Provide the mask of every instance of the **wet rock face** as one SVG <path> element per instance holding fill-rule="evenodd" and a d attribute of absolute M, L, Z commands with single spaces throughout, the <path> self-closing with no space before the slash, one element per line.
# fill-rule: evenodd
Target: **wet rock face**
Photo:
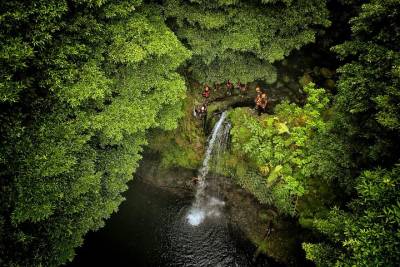
<path fill-rule="evenodd" d="M 335 73 L 336 72 L 325 67 L 324 67 L 320 69 L 320 73 L 322 77 L 326 79 L 330 79 L 334 77 Z"/>
<path fill-rule="evenodd" d="M 231 224 L 238 228 L 246 238 L 260 248 L 260 252 L 264 253 L 271 257 L 278 262 L 294 266 L 303 266 L 304 258 L 301 254 L 301 245 L 297 238 L 302 232 L 301 228 L 294 223 L 293 221 L 277 217 L 275 212 L 271 211 L 270 207 L 262 205 L 250 194 L 245 190 L 236 184 L 232 178 L 225 177 L 211 173 L 207 178 L 207 182 L 214 192 L 224 204 L 223 211 Z M 193 169 L 175 168 L 165 169 L 161 167 L 159 155 L 154 154 L 146 154 L 137 171 L 136 176 L 144 182 L 163 189 L 178 196 L 193 196 L 196 188 L 196 184 L 193 179 L 197 174 L 197 170 Z M 269 230 L 269 225 L 273 228 Z"/>
<path fill-rule="evenodd" d="M 258 204 L 254 197 L 248 193 L 243 189 L 234 183 L 232 179 L 220 176 L 211 175 L 207 180 L 211 188 L 219 188 L 214 193 L 220 197 L 225 203 L 225 207 L 224 211 L 231 222 L 235 225 L 252 241 L 263 238 L 266 232 L 267 223 L 260 215 L 266 208 Z M 180 168 L 164 169 L 160 166 L 159 158 L 153 154 L 147 154 L 142 161 L 139 168 L 136 173 L 137 179 L 141 179 L 143 183 L 147 183 L 161 188 L 179 196 L 188 195 L 194 195 L 196 187 L 193 177 L 197 174 L 197 170 L 192 170 Z"/>
<path fill-rule="evenodd" d="M 325 80 L 324 84 L 324 88 L 329 89 L 334 89 L 336 86 L 336 84 L 334 80 L 332 79 L 329 79 Z"/>
<path fill-rule="evenodd" d="M 170 168 L 163 168 L 161 165 L 161 160 L 159 155 L 154 153 L 146 153 L 135 175 L 136 179 L 140 179 L 144 182 L 164 189 L 172 193 L 180 195 L 185 195 L 192 194 L 194 189 L 195 185 L 192 179 L 196 176 L 197 170 L 191 169 L 187 169 L 178 167 Z"/>
<path fill-rule="evenodd" d="M 191 91 L 189 97 L 194 105 L 199 105 L 207 101 L 208 106 L 206 119 L 205 125 L 203 134 L 204 138 L 208 136 L 217 120 L 215 115 L 230 108 L 245 107 L 254 108 L 256 93 L 255 88 L 258 84 L 268 95 L 268 108 L 267 113 L 272 113 L 275 105 L 285 99 L 293 102 L 302 103 L 305 96 L 302 87 L 312 81 L 325 88 L 334 90 L 336 75 L 334 68 L 326 64 L 329 60 L 323 60 L 320 55 L 314 53 L 312 57 L 306 55 L 294 54 L 277 65 L 278 75 L 277 80 L 272 84 L 267 84 L 261 81 L 248 84 L 248 89 L 244 92 L 235 89 L 231 92 L 227 91 L 223 83 L 218 89 L 212 86 L 210 97 L 206 101 L 201 95 L 204 86 L 195 82 L 191 83 Z M 225 202 L 224 211 L 231 222 L 235 225 L 254 243 L 258 246 L 260 251 L 267 254 L 280 262 L 294 266 L 305 266 L 300 241 L 306 239 L 302 237 L 309 234 L 297 224 L 294 219 L 281 218 L 270 212 L 271 208 L 258 203 L 253 196 L 236 184 L 234 180 L 220 175 L 211 174 L 207 179 L 207 183 L 215 183 L 214 187 L 219 189 L 216 193 Z M 165 169 L 161 168 L 159 159 L 146 157 L 137 173 L 144 181 L 165 189 L 175 194 L 181 194 L 194 195 L 196 184 L 195 178 L 198 174 L 196 169 L 175 168 Z M 184 127 L 190 136 L 190 130 Z M 185 115 L 191 116 L 190 112 Z"/>
<path fill-rule="evenodd" d="M 237 185 L 232 179 L 215 175 L 211 175 L 207 179 L 208 186 L 215 189 L 214 195 L 219 195 L 222 200 L 226 203 L 225 207 L 225 211 L 232 222 L 248 237 L 253 240 L 260 239 L 265 235 L 267 223 L 265 219 L 261 215 L 265 208 L 256 201 L 253 196 Z M 153 154 L 147 154 L 142 161 L 139 168 L 136 173 L 137 179 L 141 179 L 143 183 L 148 183 L 178 195 L 193 195 L 196 188 L 196 184 L 193 179 L 197 174 L 197 170 L 193 170 L 180 168 L 165 169 L 160 166 L 159 158 Z"/>
<path fill-rule="evenodd" d="M 313 81 L 313 79 L 310 74 L 306 73 L 304 73 L 304 74 L 299 80 L 299 84 L 302 86 L 304 86 Z"/>

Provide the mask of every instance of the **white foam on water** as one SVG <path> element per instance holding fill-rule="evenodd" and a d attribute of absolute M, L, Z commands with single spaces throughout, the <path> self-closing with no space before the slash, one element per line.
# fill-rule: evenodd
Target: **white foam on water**
<path fill-rule="evenodd" d="M 225 202 L 215 197 L 210 197 L 208 202 L 208 206 L 224 206 L 225 204 Z"/>
<path fill-rule="evenodd" d="M 197 226 L 201 224 L 206 218 L 211 218 L 211 217 L 215 218 L 220 216 L 222 207 L 225 205 L 225 202 L 215 197 L 210 197 L 209 196 L 208 201 L 205 202 L 201 208 L 192 207 L 189 211 L 188 216 L 187 214 L 186 218 L 189 224 L 193 226 Z"/>
<path fill-rule="evenodd" d="M 189 213 L 186 217 L 190 225 L 195 226 L 197 226 L 201 224 L 205 218 L 205 211 L 204 211 L 200 209 L 192 208 L 189 212 Z"/>

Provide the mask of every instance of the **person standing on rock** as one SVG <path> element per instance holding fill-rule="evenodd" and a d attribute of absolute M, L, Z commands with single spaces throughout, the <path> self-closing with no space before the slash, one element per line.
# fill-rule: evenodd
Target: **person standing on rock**
<path fill-rule="evenodd" d="M 255 111 L 256 109 L 259 113 L 260 115 L 261 100 L 261 94 L 258 94 L 255 99 L 254 102 L 255 100 Z"/>
<path fill-rule="evenodd" d="M 256 86 L 255 90 L 256 92 L 256 96 L 254 101 L 255 103 L 255 109 L 257 110 L 261 100 L 261 90 L 259 86 Z"/>
<path fill-rule="evenodd" d="M 214 82 L 214 88 L 215 92 L 221 91 L 220 90 L 221 86 L 219 82 Z"/>
<path fill-rule="evenodd" d="M 240 81 L 238 82 L 239 92 L 242 98 L 247 94 L 247 86 L 246 84 L 242 84 Z"/>
<path fill-rule="evenodd" d="M 207 83 L 204 88 L 204 90 L 202 94 L 203 97 L 207 99 L 210 97 L 210 88 Z"/>
<path fill-rule="evenodd" d="M 256 90 L 256 94 L 257 96 L 261 95 L 261 91 L 260 86 L 257 85 L 255 89 Z"/>
<path fill-rule="evenodd" d="M 266 111 L 267 104 L 268 102 L 267 95 L 266 93 L 262 93 L 261 96 L 260 106 L 263 113 L 264 112 Z"/>
<path fill-rule="evenodd" d="M 232 82 L 228 79 L 227 84 L 226 82 L 227 95 L 230 96 L 232 95 L 234 86 Z"/>
<path fill-rule="evenodd" d="M 267 95 L 266 93 L 262 92 L 259 86 L 256 87 L 256 92 L 257 94 L 255 100 L 255 108 L 258 112 L 258 115 L 261 115 L 262 112 L 265 112 L 267 105 L 268 102 Z"/>

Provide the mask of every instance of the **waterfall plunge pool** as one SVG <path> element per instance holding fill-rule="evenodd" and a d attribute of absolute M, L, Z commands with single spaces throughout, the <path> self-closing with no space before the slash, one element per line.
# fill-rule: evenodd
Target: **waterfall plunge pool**
<path fill-rule="evenodd" d="M 253 266 L 280 266 L 264 256 L 258 257 L 256 261 L 252 261 L 256 249 L 249 240 L 246 240 L 240 230 L 223 214 L 219 216 L 211 216 L 196 226 L 191 225 L 186 218 L 194 199 L 192 193 L 186 191 L 175 194 L 160 187 L 148 184 L 141 179 L 137 179 L 129 183 L 129 189 L 125 194 L 126 200 L 121 205 L 119 211 L 106 221 L 105 227 L 96 232 L 91 232 L 86 236 L 84 245 L 77 250 L 77 256 L 69 266 L 129 266 L 133 267 L 158 266 L 236 266 L 240 267 Z M 177 177 L 183 173 L 176 173 Z"/>
<path fill-rule="evenodd" d="M 183 181 L 189 181 L 192 174 L 179 170 L 169 170 L 167 175 L 159 171 L 159 161 L 143 160 L 137 176 L 141 178 L 130 183 L 129 190 L 125 193 L 126 201 L 121 204 L 120 210 L 107 221 L 105 227 L 97 232 L 89 233 L 86 238 L 85 243 L 77 252 L 77 256 L 69 266 L 221 266 L 280 266 L 271 259 L 259 254 L 255 246 L 245 238 L 240 225 L 251 223 L 258 225 L 257 210 L 253 204 L 243 205 L 249 198 L 238 192 L 236 187 L 224 177 L 216 177 L 208 174 L 209 170 L 209 163 L 214 160 L 218 162 L 220 153 L 226 148 L 231 124 L 225 122 L 226 112 L 222 112 L 209 138 L 203 163 L 197 174 L 197 182 L 195 193 L 187 188 L 178 186 Z M 164 187 L 158 182 L 170 180 L 169 186 Z M 165 190 L 169 187 L 175 190 Z M 227 204 L 224 199 L 230 200 Z"/>

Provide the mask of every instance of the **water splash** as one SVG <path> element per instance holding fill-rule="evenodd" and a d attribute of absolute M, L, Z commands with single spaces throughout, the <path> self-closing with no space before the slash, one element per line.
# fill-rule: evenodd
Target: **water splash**
<path fill-rule="evenodd" d="M 218 121 L 214 127 L 211 134 L 206 151 L 202 166 L 199 170 L 198 179 L 197 192 L 196 190 L 195 200 L 186 218 L 189 223 L 194 226 L 198 226 L 203 222 L 206 217 L 218 217 L 221 213 L 221 209 L 225 204 L 224 202 L 215 197 L 207 196 L 205 190 L 207 186 L 206 181 L 206 177 L 209 171 L 209 162 L 212 156 L 215 145 L 218 151 L 218 152 L 226 147 L 226 145 L 230 128 L 230 124 L 224 124 L 227 115 L 226 111 L 221 114 L 221 116 Z"/>
<path fill-rule="evenodd" d="M 188 223 L 194 226 L 198 226 L 204 220 L 205 216 L 206 215 L 204 210 L 195 208 L 192 208 L 187 216 Z"/>

